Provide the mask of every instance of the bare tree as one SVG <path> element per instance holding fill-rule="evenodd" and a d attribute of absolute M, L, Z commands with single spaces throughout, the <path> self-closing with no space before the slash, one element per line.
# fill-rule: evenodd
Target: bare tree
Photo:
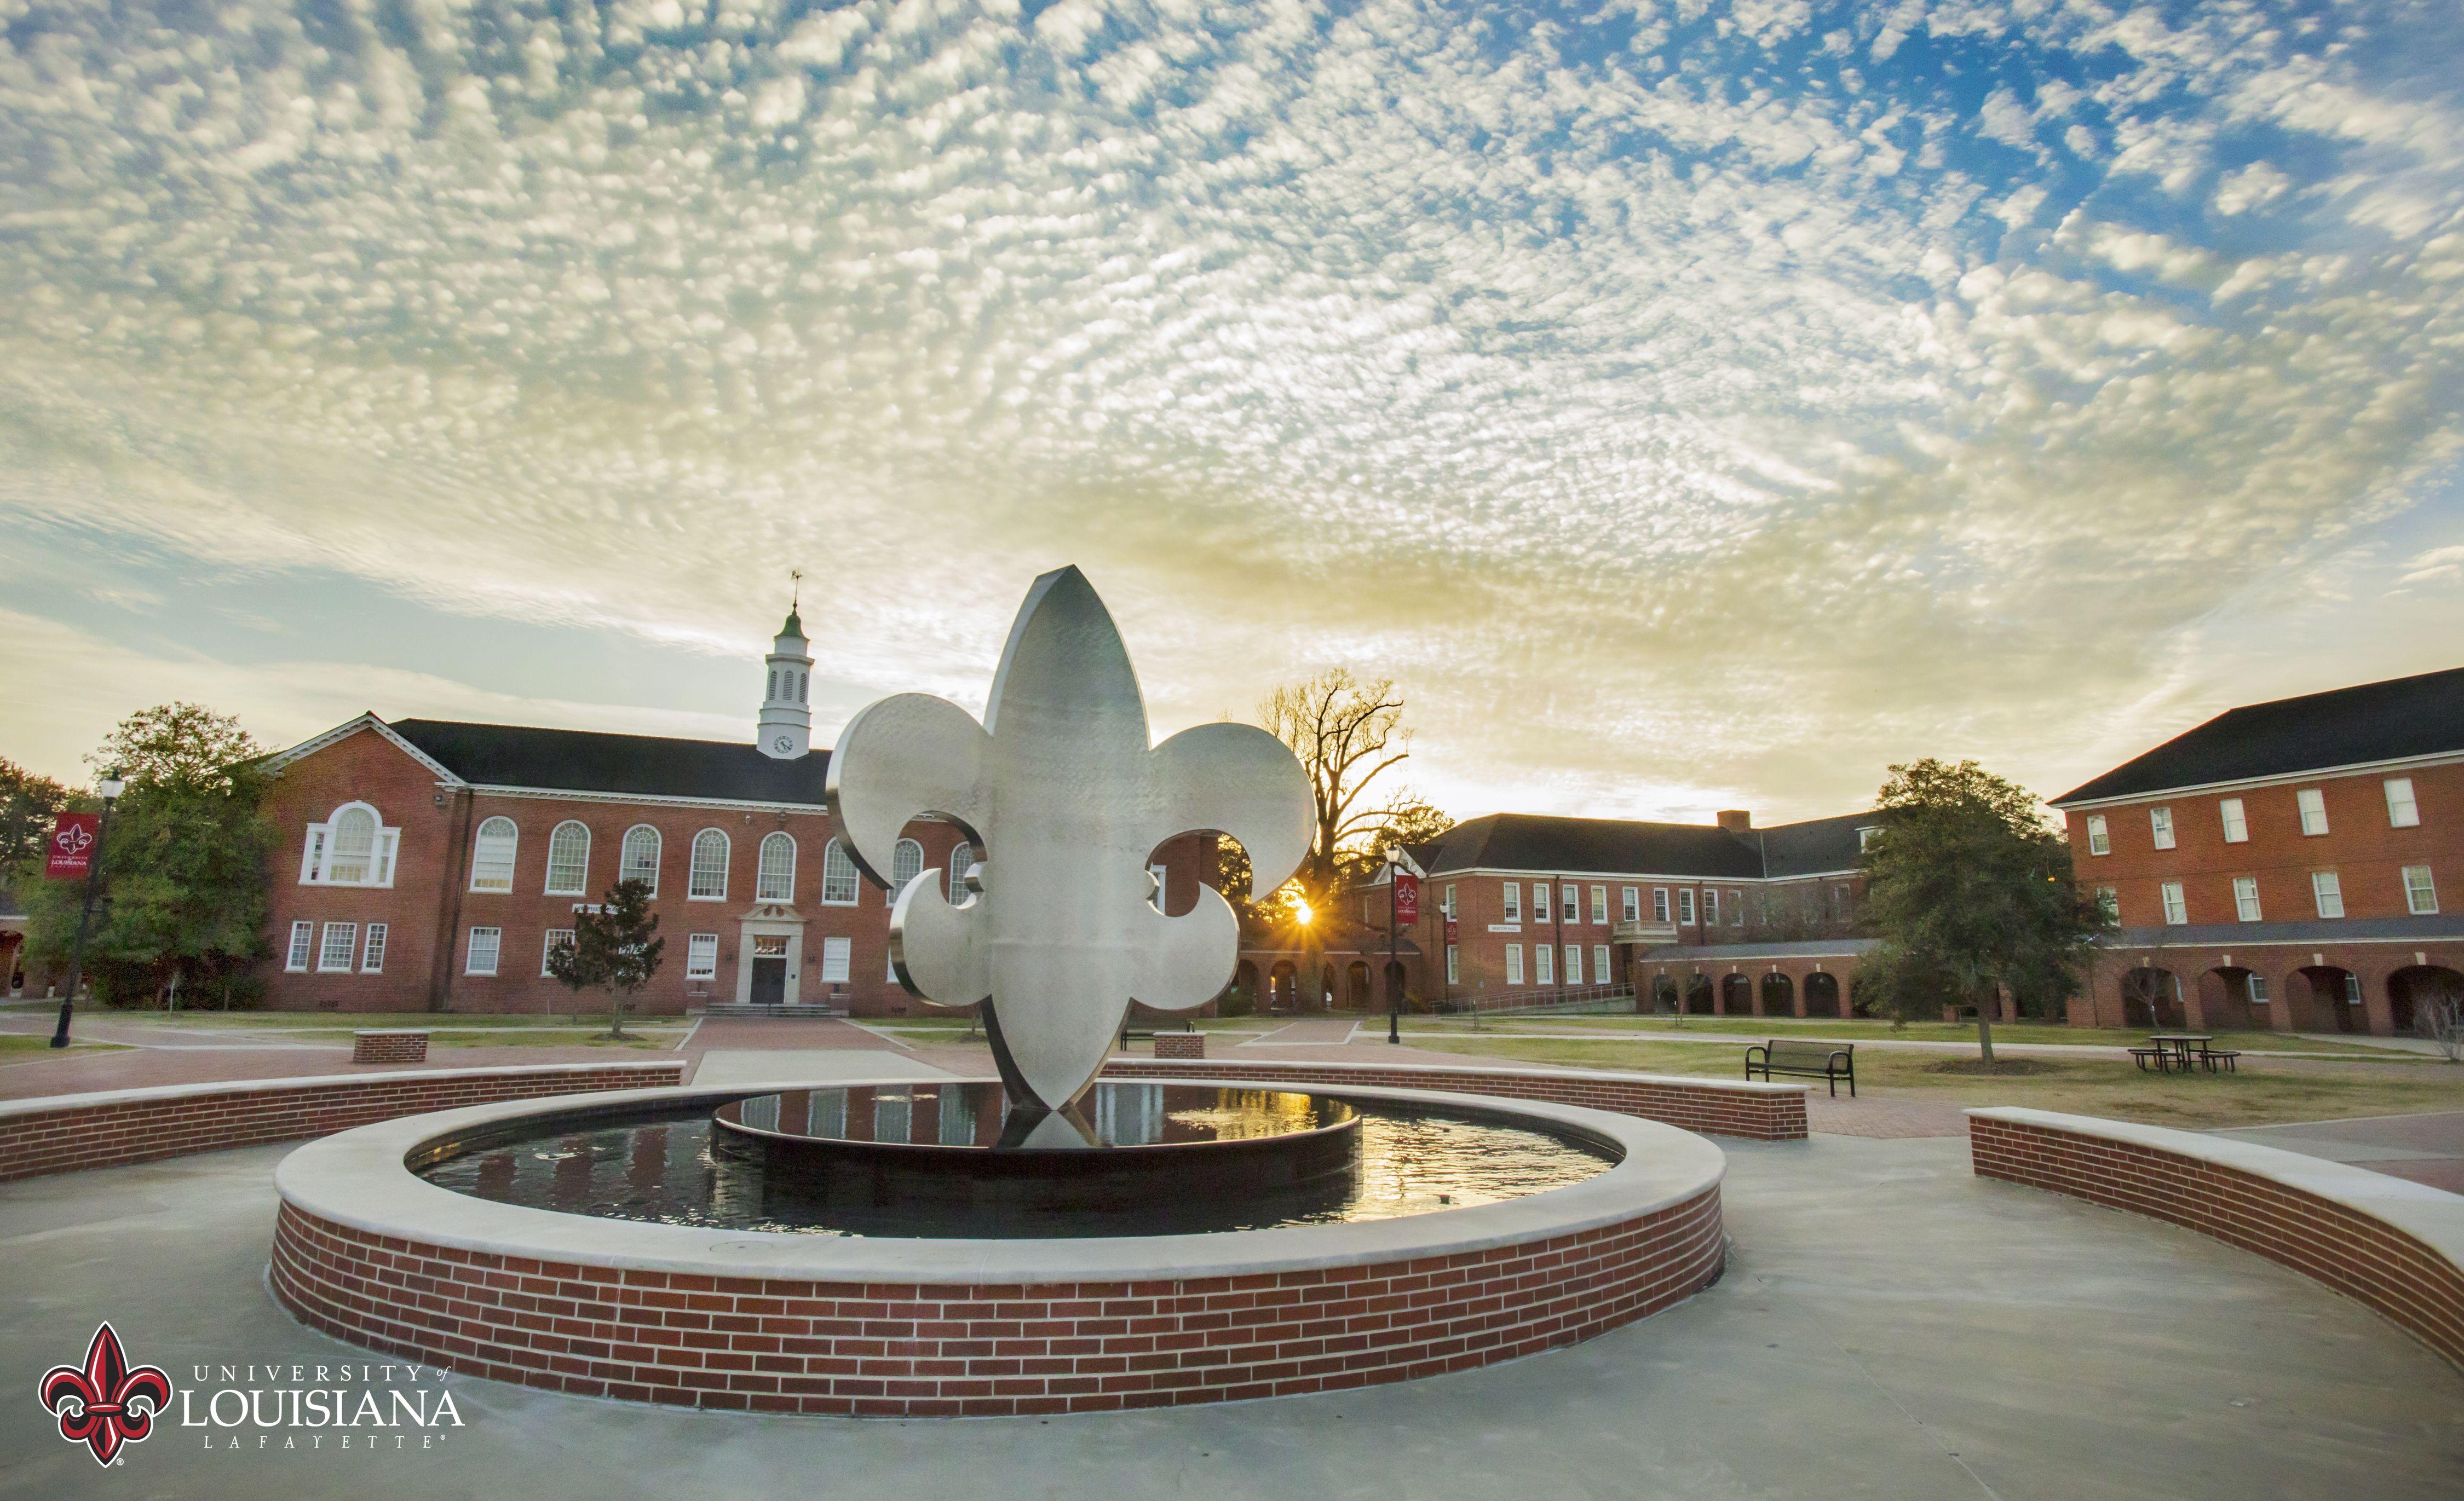
<path fill-rule="evenodd" d="M 2416 994 L 2414 1027 L 2417 1033 L 2434 1044 L 2444 1060 L 2450 1063 L 2464 1062 L 2464 988 L 2444 976 L 2439 976 L 2434 988 Z"/>
<path fill-rule="evenodd" d="M 1403 703 L 1391 678 L 1362 683 L 1348 669 L 1336 666 L 1304 682 L 1278 686 L 1258 707 L 1261 725 L 1291 748 L 1310 779 L 1316 831 L 1298 878 L 1312 895 L 1327 893 L 1335 884 L 1342 850 L 1356 839 L 1395 821 L 1397 810 L 1367 805 L 1364 794 L 1381 773 L 1408 757 L 1410 733 L 1402 728 Z"/>

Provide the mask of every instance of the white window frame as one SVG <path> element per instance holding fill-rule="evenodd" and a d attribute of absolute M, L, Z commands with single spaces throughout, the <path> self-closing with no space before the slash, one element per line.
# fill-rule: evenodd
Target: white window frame
<path fill-rule="evenodd" d="M 1505 984 L 1509 987 L 1522 985 L 1524 980 L 1523 946 L 1517 943 L 1505 945 Z"/>
<path fill-rule="evenodd" d="M 695 833 L 689 849 L 687 901 L 724 902 L 727 897 L 729 866 L 732 861 L 732 840 L 726 831 L 714 827 L 707 827 Z M 719 855 L 716 870 L 715 890 L 705 889 L 704 881 L 705 871 L 702 855 L 706 840 L 716 838 Z"/>
<path fill-rule="evenodd" d="M 618 881 L 642 880 L 646 881 L 651 899 L 658 895 L 660 867 L 663 859 L 664 838 L 660 829 L 646 823 L 637 823 L 627 829 L 620 841 Z M 635 836 L 646 836 L 649 859 L 647 870 L 637 867 L 635 854 L 644 844 Z"/>
<path fill-rule="evenodd" d="M 786 830 L 779 829 L 763 836 L 757 849 L 757 902 L 793 903 L 798 852 L 797 841 Z M 783 881 L 774 881 L 777 872 L 772 858 L 773 849 L 783 849 L 785 853 Z"/>
<path fill-rule="evenodd" d="M 1571 943 L 1564 946 L 1565 954 L 1564 963 L 1565 983 L 1570 986 L 1580 986 L 1584 984 L 1583 973 L 1583 946 L 1577 943 Z"/>
<path fill-rule="evenodd" d="M 1705 888 L 1703 892 L 1703 922 L 1705 926 L 1717 925 L 1720 922 L 1720 891 L 1716 888 Z"/>
<path fill-rule="evenodd" d="M 2315 871 L 2310 874 L 2317 915 L 2321 919 L 2339 919 L 2345 916 L 2339 873 L 2332 871 Z"/>
<path fill-rule="evenodd" d="M 1602 944 L 1594 946 L 1593 954 L 1594 984 L 1608 984 L 1612 967 L 1610 946 Z"/>
<path fill-rule="evenodd" d="M 1579 925 L 1582 921 L 1581 912 L 1581 886 L 1577 883 L 1568 882 L 1562 884 L 1559 892 L 1561 919 L 1563 925 Z"/>
<path fill-rule="evenodd" d="M 286 954 L 285 972 L 296 973 L 308 972 L 315 956 L 315 924 L 311 921 L 295 921 L 292 925 L 289 946 Z"/>
<path fill-rule="evenodd" d="M 688 936 L 687 959 L 684 977 L 689 981 L 706 982 L 715 979 L 717 973 L 719 935 L 715 933 L 693 933 Z"/>
<path fill-rule="evenodd" d="M 2247 1002 L 2252 1005 L 2265 1005 L 2270 1003 L 2265 978 L 2255 971 L 2245 971 L 2245 990 Z"/>
<path fill-rule="evenodd" d="M 361 972 L 366 974 L 382 974 L 385 961 L 389 925 L 386 922 L 368 923 L 363 939 Z"/>
<path fill-rule="evenodd" d="M 2308 788 L 2297 790 L 2297 801 L 2301 830 L 2304 837 L 2321 837 L 2330 833 L 2330 825 L 2323 798 L 2323 788 Z"/>
<path fill-rule="evenodd" d="M 1608 922 L 1608 886 L 1595 884 L 1591 887 L 1591 924 L 1604 926 Z"/>
<path fill-rule="evenodd" d="M 498 971 L 501 962 L 502 927 L 474 925 L 467 928 L 465 975 L 495 976 Z M 486 937 L 487 968 L 479 968 L 481 935 Z"/>
<path fill-rule="evenodd" d="M 1533 945 L 1533 985 L 1555 985 L 1554 963 L 1555 949 L 1552 944 L 1542 943 Z"/>
<path fill-rule="evenodd" d="M 1678 925 L 1695 925 L 1697 910 L 1695 889 L 1690 887 L 1678 888 Z"/>
<path fill-rule="evenodd" d="M 1522 887 L 1519 881 L 1506 881 L 1502 886 L 1503 900 L 1500 921 L 1509 924 L 1519 924 L 1522 919 Z"/>
<path fill-rule="evenodd" d="M 850 937 L 825 937 L 823 945 L 820 984 L 845 984 L 849 982 L 852 945 Z"/>
<path fill-rule="evenodd" d="M 1732 888 L 1728 892 L 1730 912 L 1729 922 L 1732 926 L 1743 926 L 1746 921 L 1746 908 L 1743 890 Z"/>
<path fill-rule="evenodd" d="M 821 904 L 841 906 L 855 905 L 859 899 L 862 881 L 860 870 L 838 839 L 834 838 L 825 844 L 820 899 Z"/>
<path fill-rule="evenodd" d="M 2405 887 L 2408 910 L 2412 915 L 2435 915 L 2439 911 L 2432 867 L 2425 864 L 2403 867 L 2401 875 Z"/>
<path fill-rule="evenodd" d="M 541 978 L 553 978 L 548 960 L 560 946 L 560 938 L 563 946 L 570 946 L 575 942 L 577 930 L 573 928 L 551 928 L 543 930 L 540 974 Z"/>
<path fill-rule="evenodd" d="M 1655 887 L 1653 891 L 1655 921 L 1660 924 L 1668 924 L 1672 918 L 1668 887 Z"/>
<path fill-rule="evenodd" d="M 1531 883 L 1530 919 L 1534 925 L 1552 925 L 1554 920 L 1551 891 L 1552 882 L 1535 881 Z"/>
<path fill-rule="evenodd" d="M 2118 925 L 2120 921 L 2119 892 L 2112 886 L 2102 886 L 2095 889 L 2095 900 L 2107 924 Z"/>
<path fill-rule="evenodd" d="M 1442 895 L 1441 915 L 1444 919 L 1451 920 L 1458 918 L 1457 900 L 1457 888 L 1452 882 L 1443 887 Z"/>
<path fill-rule="evenodd" d="M 2154 849 L 2170 850 L 2176 848 L 2176 838 L 2171 809 L 2167 806 L 2150 808 L 2151 832 Z"/>
<path fill-rule="evenodd" d="M 2242 798 L 2222 798 L 2218 804 L 2224 840 L 2228 843 L 2247 842 L 2249 838 L 2246 806 Z"/>
<path fill-rule="evenodd" d="M 962 838 L 953 848 L 949 858 L 946 902 L 954 907 L 962 905 L 972 900 L 972 895 L 965 886 L 965 875 L 975 862 L 973 845 Z"/>
<path fill-rule="evenodd" d="M 2387 807 L 2389 827 L 2417 827 L 2421 822 L 2415 791 L 2411 777 L 2387 778 L 2382 784 Z"/>
<path fill-rule="evenodd" d="M 2106 816 L 2101 814 L 2090 814 L 2085 820 L 2089 853 L 2093 856 L 2101 857 L 2110 854 L 2110 841 Z"/>
<path fill-rule="evenodd" d="M 1158 911 L 1164 910 L 1166 904 L 1168 867 L 1160 862 L 1148 864 L 1147 871 L 1155 883 L 1150 902 Z"/>
<path fill-rule="evenodd" d="M 519 834 L 518 824 L 507 815 L 493 815 L 481 821 L 473 838 L 468 890 L 473 893 L 508 894 L 512 891 L 517 871 Z M 492 871 L 495 862 L 495 849 L 490 844 L 493 838 L 501 838 L 502 878 L 492 875 L 482 883 L 482 859 L 488 859 Z M 504 832 L 500 837 L 490 833 L 499 825 Z"/>
<path fill-rule="evenodd" d="M 2185 925 L 2188 922 L 2187 903 L 2184 883 L 2179 881 L 2161 882 L 2160 889 L 2165 923 L 2168 925 Z"/>
<path fill-rule="evenodd" d="M 578 819 L 567 819 L 559 822 L 552 830 L 548 841 L 543 895 L 574 897 L 588 895 L 588 866 L 592 838 L 588 825 Z M 579 836 L 581 855 L 570 884 L 558 885 L 560 844 L 570 832 Z"/>
<path fill-rule="evenodd" d="M 321 974 L 349 973 L 354 970 L 359 934 L 358 923 L 325 922 L 322 927 L 316 962 L 317 972 Z M 340 942 L 340 953 L 336 951 L 338 938 Z"/>
<path fill-rule="evenodd" d="M 385 825 L 380 813 L 372 804 L 355 799 L 336 807 L 324 821 L 306 824 L 298 884 L 384 889 L 392 887 L 401 830 Z M 364 812 L 374 822 L 374 833 L 366 880 L 339 881 L 331 876 L 331 855 L 334 834 L 344 816 L 354 811 Z"/>
<path fill-rule="evenodd" d="M 1640 892 L 1638 886 L 1628 885 L 1622 887 L 1622 898 L 1621 912 L 1624 923 L 1631 925 L 1640 923 Z"/>
<path fill-rule="evenodd" d="M 2262 910 L 2257 882 L 2254 876 L 2237 876 L 2233 879 L 2237 920 L 2246 923 L 2262 921 Z"/>
<path fill-rule="evenodd" d="M 906 883 L 921 874 L 924 864 L 924 852 L 920 841 L 903 838 L 897 841 L 893 851 L 893 860 L 890 883 L 885 892 L 884 906 L 894 906 L 897 896 Z M 911 850 L 913 854 L 913 868 L 902 875 L 901 867 L 907 864 Z"/>
<path fill-rule="evenodd" d="M 1451 985 L 1460 984 L 1459 945 L 1447 943 L 1444 946 L 1446 983 Z"/>

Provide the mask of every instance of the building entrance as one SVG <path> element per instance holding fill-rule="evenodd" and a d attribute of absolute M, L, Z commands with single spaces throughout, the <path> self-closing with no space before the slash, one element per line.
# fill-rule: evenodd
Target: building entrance
<path fill-rule="evenodd" d="M 758 935 L 753 939 L 750 999 L 754 1004 L 778 1005 L 784 1001 L 788 940 L 784 935 Z"/>

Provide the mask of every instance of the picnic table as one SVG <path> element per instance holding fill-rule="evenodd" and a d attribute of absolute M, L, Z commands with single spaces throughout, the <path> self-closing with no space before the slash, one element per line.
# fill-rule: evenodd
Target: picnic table
<path fill-rule="evenodd" d="M 2152 1063 L 2162 1074 L 2178 1070 L 2186 1074 L 2202 1065 L 2211 1074 L 2220 1068 L 2233 1072 L 2238 1054 L 2236 1050 L 2216 1050 L 2210 1046 L 2215 1038 L 2210 1033 L 2161 1033 L 2150 1034 L 2147 1047 L 2130 1049 L 2135 1063 L 2143 1071 Z"/>

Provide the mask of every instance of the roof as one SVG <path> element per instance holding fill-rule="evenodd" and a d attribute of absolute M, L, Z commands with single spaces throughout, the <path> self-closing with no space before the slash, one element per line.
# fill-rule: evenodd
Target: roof
<path fill-rule="evenodd" d="M 408 719 L 387 725 L 394 733 L 468 783 L 692 800 L 822 805 L 829 752 L 819 749 L 797 760 L 774 760 L 749 743 L 716 742 L 529 727 Z"/>
<path fill-rule="evenodd" d="M 2051 801 L 2057 806 L 2464 750 L 2464 666 L 2239 707 L 2227 711 Z"/>
<path fill-rule="evenodd" d="M 1718 826 L 1499 813 L 1464 821 L 1411 852 L 1431 875 L 1480 868 L 1591 874 L 1658 874 L 1722 879 L 1777 879 L 1855 868 L 1859 859 L 1857 828 L 1876 821 L 1872 814 L 1855 814 L 1738 834 Z"/>

